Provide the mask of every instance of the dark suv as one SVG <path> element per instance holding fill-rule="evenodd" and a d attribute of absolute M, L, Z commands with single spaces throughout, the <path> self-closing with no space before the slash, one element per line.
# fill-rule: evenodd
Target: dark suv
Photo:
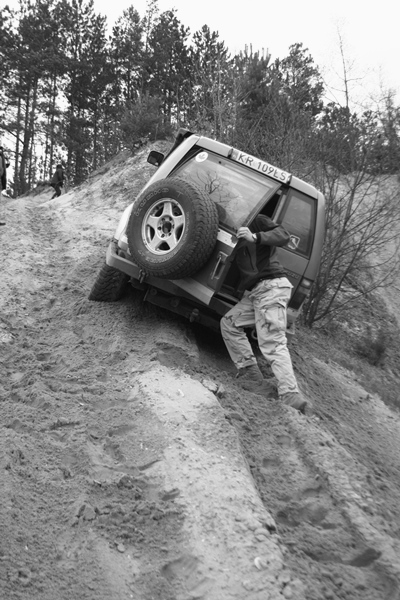
<path fill-rule="evenodd" d="M 288 308 L 288 333 L 293 332 L 296 318 L 318 272 L 324 236 L 325 206 L 324 196 L 312 186 L 292 175 L 266 162 L 220 142 L 181 129 L 170 152 L 166 156 L 156 151 L 149 152 L 148 161 L 158 168 L 133 203 L 126 208 L 107 251 L 106 260 L 91 290 L 89 300 L 114 301 L 121 297 L 128 282 L 134 287 L 144 291 L 146 300 L 212 328 L 219 329 L 219 320 L 244 294 L 239 285 L 239 274 L 234 260 L 237 238 L 235 234 L 240 226 L 249 226 L 257 214 L 265 214 L 284 226 L 292 234 L 288 246 L 278 249 L 278 256 L 293 286 L 293 292 Z"/>

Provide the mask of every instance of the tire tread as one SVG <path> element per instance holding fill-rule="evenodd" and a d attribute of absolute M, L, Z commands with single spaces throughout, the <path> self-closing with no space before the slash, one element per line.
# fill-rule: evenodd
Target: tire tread
<path fill-rule="evenodd" d="M 170 264 L 162 263 L 151 265 L 151 269 L 136 251 L 134 236 L 128 234 L 128 239 L 132 255 L 141 268 L 147 273 L 161 278 L 178 279 L 192 275 L 204 265 L 210 256 L 215 245 L 218 231 L 218 213 L 215 203 L 204 191 L 194 184 L 188 182 L 184 179 L 176 177 L 167 180 L 169 186 L 176 185 L 182 191 L 190 196 L 195 214 L 195 227 L 190 240 L 190 244 L 186 245 L 184 252 L 174 257 Z M 163 181 L 159 181 L 145 190 L 143 196 L 138 197 L 137 203 L 151 191 L 162 185 Z M 128 232 L 132 231 L 131 227 L 133 219 L 137 218 L 132 210 L 130 221 L 128 225 Z"/>
<path fill-rule="evenodd" d="M 114 302 L 118 300 L 123 296 L 129 277 L 125 274 L 104 263 L 98 274 L 90 292 L 88 299 L 93 301 Z"/>

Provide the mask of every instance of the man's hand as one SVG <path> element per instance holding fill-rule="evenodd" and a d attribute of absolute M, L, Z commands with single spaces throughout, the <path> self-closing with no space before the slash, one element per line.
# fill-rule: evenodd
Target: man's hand
<path fill-rule="evenodd" d="M 237 236 L 240 240 L 240 238 L 244 238 L 246 241 L 255 243 L 256 241 L 254 234 L 251 232 L 249 228 L 245 227 L 240 227 L 237 232 Z"/>

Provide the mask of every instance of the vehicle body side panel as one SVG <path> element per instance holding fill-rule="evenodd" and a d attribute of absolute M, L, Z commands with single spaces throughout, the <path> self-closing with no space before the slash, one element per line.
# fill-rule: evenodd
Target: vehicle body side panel
<path fill-rule="evenodd" d="M 308 264 L 308 259 L 299 255 L 289 251 L 283 247 L 284 248 L 277 248 L 277 256 L 279 260 L 283 266 L 288 275 L 288 278 L 294 287 L 294 292 L 299 284 L 301 279 L 305 272 Z"/>
<path fill-rule="evenodd" d="M 303 275 L 314 282 L 319 270 L 325 235 L 325 197 L 319 192 L 317 192 L 317 206 L 316 223 L 313 248 L 307 267 Z"/>

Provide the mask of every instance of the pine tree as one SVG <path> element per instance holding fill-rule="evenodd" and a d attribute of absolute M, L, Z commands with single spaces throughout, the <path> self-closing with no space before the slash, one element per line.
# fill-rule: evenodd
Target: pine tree
<path fill-rule="evenodd" d="M 40 173 L 36 156 L 37 149 L 46 147 L 46 131 L 44 115 L 54 94 L 54 87 L 49 86 L 49 82 L 57 69 L 57 50 L 55 40 L 55 27 L 53 17 L 54 2 L 50 0 L 42 0 L 35 3 L 20 1 L 20 11 L 12 16 L 6 36 L 6 62 L 8 70 L 7 84 L 9 131 L 15 138 L 15 193 L 24 193 L 44 173 L 43 160 Z"/>
<path fill-rule="evenodd" d="M 191 91 L 188 118 L 195 128 L 199 128 L 220 139 L 224 139 L 232 125 L 231 121 L 234 104 L 233 92 L 232 65 L 228 50 L 223 42 L 219 40 L 218 32 L 211 32 L 209 26 L 205 25 L 193 35 L 193 45 L 190 51 L 190 61 L 191 67 L 189 85 Z"/>
<path fill-rule="evenodd" d="M 184 27 L 177 18 L 175 10 L 163 12 L 155 23 L 150 33 L 147 48 L 147 56 L 145 56 L 145 67 L 147 74 L 147 79 L 144 91 L 148 92 L 150 96 L 160 98 L 164 125 L 167 126 L 180 120 L 180 108 L 184 85 L 188 78 L 189 67 L 187 41 L 189 34 L 189 29 Z"/>
<path fill-rule="evenodd" d="M 93 0 L 89 0 L 86 5 L 82 0 L 72 0 L 71 4 L 64 3 L 60 4 L 61 13 L 60 17 L 66 32 L 66 52 L 65 93 L 68 106 L 65 116 L 64 133 L 67 152 L 67 166 L 70 177 L 77 183 L 81 182 L 97 163 L 98 148 L 97 125 L 100 121 L 99 112 L 108 79 L 108 59 L 106 47 L 105 22 L 105 17 L 95 16 Z"/>

